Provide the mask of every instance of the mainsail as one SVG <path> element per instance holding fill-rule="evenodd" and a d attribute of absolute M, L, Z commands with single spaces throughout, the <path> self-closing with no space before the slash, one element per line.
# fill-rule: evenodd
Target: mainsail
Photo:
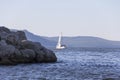
<path fill-rule="evenodd" d="M 66 47 L 64 46 L 63 46 L 61 41 L 62 39 L 62 32 L 59 36 L 58 42 L 56 46 L 56 49 L 64 49 Z"/>

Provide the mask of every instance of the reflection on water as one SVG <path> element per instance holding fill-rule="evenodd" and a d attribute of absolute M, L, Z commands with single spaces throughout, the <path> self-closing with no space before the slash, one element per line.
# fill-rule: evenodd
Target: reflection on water
<path fill-rule="evenodd" d="M 120 49 L 106 49 L 84 48 L 69 48 L 71 49 L 59 50 L 54 50 L 58 58 L 58 61 L 55 63 L 48 63 L 30 64 L 22 64 L 14 66 L 0 66 L 0 80 L 101 80 L 104 78 L 115 78 L 116 80 L 120 80 Z"/>

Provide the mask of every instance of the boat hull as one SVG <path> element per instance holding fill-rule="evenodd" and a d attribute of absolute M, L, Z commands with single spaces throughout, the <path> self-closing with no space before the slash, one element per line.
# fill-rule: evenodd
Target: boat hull
<path fill-rule="evenodd" d="M 65 49 L 65 46 L 57 46 L 56 49 Z"/>

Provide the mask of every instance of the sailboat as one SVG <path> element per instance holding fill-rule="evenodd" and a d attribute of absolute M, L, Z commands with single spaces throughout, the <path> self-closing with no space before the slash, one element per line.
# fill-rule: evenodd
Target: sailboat
<path fill-rule="evenodd" d="M 56 46 L 56 49 L 62 49 L 66 48 L 65 45 L 60 44 L 63 42 L 61 42 L 62 38 L 62 32 L 59 36 L 58 42 Z"/>

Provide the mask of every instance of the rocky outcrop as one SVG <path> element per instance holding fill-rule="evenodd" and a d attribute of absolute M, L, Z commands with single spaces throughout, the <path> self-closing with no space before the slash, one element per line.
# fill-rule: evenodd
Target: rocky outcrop
<path fill-rule="evenodd" d="M 54 52 L 48 49 L 47 49 L 40 44 L 41 43 L 36 42 L 28 41 L 26 37 L 24 32 L 22 31 L 13 32 L 9 30 L 10 29 L 4 27 L 0 27 L 0 64 L 7 64 L 5 65 L 11 64 L 26 63 L 33 63 L 38 62 L 36 63 L 43 62 L 56 62 L 57 60 L 56 56 L 55 56 Z"/>

